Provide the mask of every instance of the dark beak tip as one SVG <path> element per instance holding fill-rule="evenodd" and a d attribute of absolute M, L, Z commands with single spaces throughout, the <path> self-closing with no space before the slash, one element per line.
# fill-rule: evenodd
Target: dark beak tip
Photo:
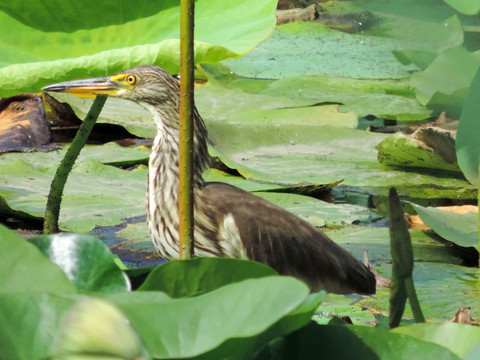
<path fill-rule="evenodd" d="M 47 85 L 49 86 L 42 87 L 41 90 L 46 91 L 51 91 L 55 92 L 56 91 L 60 91 L 64 90 L 64 87 L 61 87 L 53 85 Z"/>

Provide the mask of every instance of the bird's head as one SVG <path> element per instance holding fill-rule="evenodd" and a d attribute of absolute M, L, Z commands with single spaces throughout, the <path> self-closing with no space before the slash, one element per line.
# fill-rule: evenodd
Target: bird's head
<path fill-rule="evenodd" d="M 59 92 L 70 93 L 82 97 L 93 97 L 97 95 L 106 95 L 125 99 L 140 103 L 144 103 L 154 105 L 159 105 L 169 103 L 176 107 L 178 103 L 179 84 L 177 80 L 160 67 L 149 65 L 144 65 L 126 70 L 111 76 L 78 80 L 64 82 L 50 85 L 43 88 L 42 90 L 50 92 Z"/>

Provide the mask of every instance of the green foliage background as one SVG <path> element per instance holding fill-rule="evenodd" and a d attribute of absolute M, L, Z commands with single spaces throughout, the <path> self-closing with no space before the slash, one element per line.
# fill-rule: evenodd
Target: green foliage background
<path fill-rule="evenodd" d="M 479 66 L 478 7 L 475 1 L 388 1 L 366 0 L 324 3 L 325 11 L 340 14 L 370 11 L 377 22 L 374 26 L 360 25 L 361 33 L 349 34 L 318 24 L 287 24 L 274 29 L 276 1 L 200 1 L 196 1 L 196 59 L 201 75 L 210 81 L 195 92 L 197 104 L 207 123 L 212 140 L 211 153 L 244 177 L 236 177 L 214 170 L 206 174 L 207 179 L 228 181 L 252 191 L 301 188 L 306 180 L 310 186 L 335 185 L 344 178 L 343 197 L 352 196 L 351 189 L 374 196 L 379 210 L 388 187 L 395 185 L 403 196 L 418 201 L 472 199 L 477 197 L 478 170 L 477 123 L 478 74 L 470 87 Z M 145 281 L 135 271 L 127 270 L 98 239 L 85 234 L 38 238 L 27 242 L 0 225 L 0 359 L 68 358 L 95 350 L 97 358 L 132 359 L 137 358 L 256 359 L 329 358 L 416 358 L 475 359 L 480 353 L 478 328 L 455 324 L 436 323 L 402 326 L 392 331 L 362 326 L 347 326 L 337 320 L 312 322 L 312 316 L 322 301 L 322 312 L 335 310 L 342 301 L 356 312 L 367 306 L 388 314 L 388 290 L 379 289 L 376 299 L 364 298 L 355 303 L 326 294 L 309 294 L 306 286 L 294 279 L 279 277 L 262 265 L 230 259 L 197 259 L 184 263 L 169 263 L 154 270 Z M 152 63 L 178 73 L 178 1 L 146 2 L 141 6 L 131 1 L 84 1 L 80 7 L 58 0 L 4 1 L 0 1 L 0 96 L 37 91 L 46 84 L 76 78 L 105 75 L 139 64 Z M 125 226 L 116 235 L 124 237 L 131 248 L 151 247 L 144 224 L 133 224 L 124 218 L 143 214 L 146 168 L 127 171 L 111 166 L 145 162 L 149 149 L 138 147 L 127 149 L 111 144 L 85 149 L 66 190 L 60 225 L 70 231 L 87 232 L 98 226 Z M 446 109 L 452 117 L 462 115 L 457 142 L 458 163 L 468 181 L 458 172 L 453 175 L 441 164 L 433 171 L 414 171 L 378 164 L 376 146 L 389 135 L 363 132 L 363 116 L 413 123 L 426 120 Z M 420 299 L 430 317 L 446 321 L 455 308 L 478 300 L 478 271 L 460 266 L 462 258 L 420 231 L 411 231 L 416 261 L 414 272 Z M 3 214 L 29 219 L 42 216 L 48 185 L 63 151 L 49 153 L 11 154 L 0 157 L 0 209 Z M 311 196 L 271 193 L 258 193 L 319 225 L 362 222 L 374 217 L 366 204 L 321 205 L 325 215 L 316 210 L 320 203 Z M 370 257 L 385 276 L 391 275 L 386 230 L 349 225 L 329 233 L 359 258 L 363 246 L 371 249 Z M 478 220 L 475 216 L 449 216 L 432 209 L 413 205 L 425 222 L 444 238 L 465 247 L 475 245 Z M 109 100 L 101 121 L 120 123 L 138 135 L 152 136 L 154 130 L 148 115 L 131 104 Z M 89 102 L 68 100 L 80 115 L 88 110 Z M 142 283 L 140 291 L 129 291 L 130 281 Z M 398 148 L 418 158 L 415 147 Z M 382 328 L 381 315 L 373 319 Z M 352 237 L 360 237 L 360 241 L 352 245 Z M 112 330 L 118 338 L 105 335 Z M 143 240 L 132 245 L 131 238 Z"/>

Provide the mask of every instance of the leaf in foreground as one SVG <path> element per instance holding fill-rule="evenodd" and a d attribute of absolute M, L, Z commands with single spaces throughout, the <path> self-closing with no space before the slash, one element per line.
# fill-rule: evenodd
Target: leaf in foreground
<path fill-rule="evenodd" d="M 106 245 L 96 237 L 84 234 L 69 234 L 65 233 L 46 236 L 42 236 L 31 239 L 30 242 L 39 248 L 51 261 L 61 267 L 67 276 L 75 285 L 79 291 L 86 292 L 105 292 L 126 291 L 129 287 L 125 276 L 115 263 L 114 257 Z"/>
<path fill-rule="evenodd" d="M 440 345 L 449 349 L 455 354 L 460 357 L 464 357 L 473 349 L 480 344 L 480 327 L 462 324 L 450 323 L 434 324 L 426 323 L 424 324 L 414 324 L 410 326 L 402 326 L 392 330 L 395 333 L 408 335 L 420 340 L 427 341 Z"/>
<path fill-rule="evenodd" d="M 54 289 L 48 289 L 52 294 L 43 293 L 39 290 L 35 292 L 29 292 L 25 287 L 24 292 L 10 293 L 0 293 L 0 360 L 31 360 L 44 359 L 51 355 L 52 345 L 59 329 L 62 318 L 75 303 L 75 295 L 61 295 L 53 294 Z M 55 286 L 55 279 L 47 279 Z"/>
<path fill-rule="evenodd" d="M 83 359 L 100 360 L 108 359 L 117 360 L 146 360 L 151 359 L 137 335 L 121 312 L 113 305 L 103 300 L 91 298 L 85 298 L 78 301 L 64 320 L 53 360 L 79 360 Z"/>
<path fill-rule="evenodd" d="M 320 297 L 316 293 L 313 300 L 307 288 L 301 281 L 288 277 L 265 277 L 257 279 L 251 279 L 224 286 L 208 293 L 191 298 L 169 299 L 165 294 L 157 292 L 140 292 L 128 294 L 108 294 L 107 299 L 117 304 L 131 322 L 152 356 L 156 358 L 172 358 L 191 357 L 215 350 L 218 358 L 226 357 L 226 351 L 231 358 L 241 359 L 249 357 L 261 344 L 299 328 L 308 322 L 314 310 L 320 301 Z M 270 328 L 289 313 L 285 320 L 292 319 L 281 326 Z M 309 316 L 300 316 L 296 312 L 299 307 Z M 301 306 L 305 301 L 309 304 L 306 308 Z M 258 337 L 267 336 L 260 341 Z M 159 299 L 159 294 L 164 296 Z"/>
<path fill-rule="evenodd" d="M 475 1 L 455 0 L 446 0 L 444 1 L 458 11 L 468 15 L 476 15 L 480 10 L 480 3 L 479 3 Z"/>
<path fill-rule="evenodd" d="M 478 70 L 471 84 L 467 98 L 460 119 L 456 141 L 456 148 L 459 165 L 468 181 L 477 186 L 479 185 L 479 178 L 478 171 L 479 167 L 480 143 L 478 140 L 480 137 L 480 126 L 478 120 L 478 115 L 480 112 L 480 103 L 478 100 L 480 97 L 480 70 Z"/>
<path fill-rule="evenodd" d="M 311 322 L 309 325 L 289 335 L 283 340 L 277 340 L 271 343 L 256 356 L 254 360 L 280 360 L 299 359 L 306 360 L 323 358 L 328 359 L 380 359 L 384 360 L 411 359 L 460 359 L 448 349 L 432 343 L 381 329 L 362 326 L 336 325 L 318 325 Z"/>
<path fill-rule="evenodd" d="M 75 287 L 69 280 L 60 267 L 53 263 L 46 257 L 34 246 L 23 239 L 10 230 L 0 224 L 0 273 L 2 276 L 0 283 L 0 293 L 30 291 L 75 293 Z"/>
<path fill-rule="evenodd" d="M 88 0 L 77 6 L 57 0 L 47 0 L 42 2 L 32 1 L 26 7 L 20 2 L 2 2 L 0 14 L 0 29 L 2 33 L 0 75 L 0 96 L 22 92 L 36 91 L 49 83 L 87 77 L 101 76 L 140 64 L 154 64 L 162 66 L 171 73 L 177 73 L 179 60 L 179 1 L 156 1 L 139 4 L 128 0 L 116 1 L 113 9 L 110 0 Z M 213 63 L 246 53 L 270 35 L 275 25 L 275 9 L 277 1 L 235 0 L 201 0 L 196 2 L 195 51 L 195 63 Z"/>
<path fill-rule="evenodd" d="M 154 290 L 164 292 L 173 298 L 197 295 L 211 291 L 223 286 L 229 284 L 250 278 L 257 278 L 276 275 L 275 271 L 266 265 L 260 263 L 237 259 L 221 258 L 196 257 L 185 261 L 171 261 L 159 266 L 152 271 L 139 289 L 141 291 L 150 291 Z"/>

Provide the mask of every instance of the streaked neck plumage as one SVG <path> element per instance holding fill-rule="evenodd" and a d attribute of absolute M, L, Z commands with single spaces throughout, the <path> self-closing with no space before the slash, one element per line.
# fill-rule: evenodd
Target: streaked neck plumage
<path fill-rule="evenodd" d="M 168 102 L 156 106 L 146 103 L 141 104 L 152 114 L 156 125 L 157 131 L 153 144 L 149 162 L 147 201 L 147 221 L 154 242 L 161 256 L 165 258 L 178 258 L 178 201 L 179 181 L 178 177 L 179 171 L 179 151 L 178 147 L 179 141 L 179 132 L 178 95 L 176 101 Z M 194 115 L 194 187 L 196 192 L 203 184 L 202 172 L 208 168 L 209 160 L 207 145 L 207 132 L 203 121 L 195 108 Z"/>

